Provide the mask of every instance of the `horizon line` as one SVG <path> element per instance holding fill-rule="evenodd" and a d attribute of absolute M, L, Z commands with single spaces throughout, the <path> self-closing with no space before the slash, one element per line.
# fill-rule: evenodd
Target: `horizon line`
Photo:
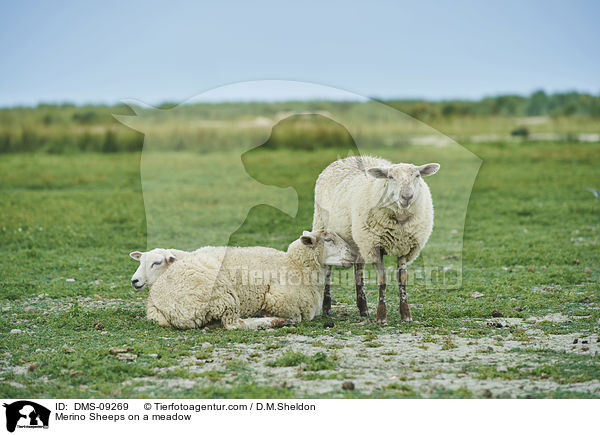
<path fill-rule="evenodd" d="M 455 102 L 478 102 L 488 99 L 504 97 L 516 97 L 527 98 L 541 90 L 547 95 L 565 94 L 574 93 L 596 97 L 600 97 L 600 92 L 596 93 L 586 90 L 568 89 L 557 91 L 546 91 L 543 87 L 528 93 L 516 92 L 501 92 L 486 94 L 480 97 L 443 97 L 437 98 L 410 96 L 384 97 L 374 96 L 368 96 L 361 98 L 346 98 L 338 96 L 311 95 L 306 97 L 296 96 L 275 96 L 262 98 L 250 97 L 231 97 L 202 99 L 197 96 L 184 99 L 179 103 L 174 99 L 166 98 L 157 103 L 149 104 L 138 98 L 133 99 L 155 108 L 167 105 L 226 104 L 262 104 L 324 102 L 363 102 L 367 100 L 385 102 L 395 102 L 399 101 L 406 102 L 425 102 L 432 103 Z M 42 106 L 111 107 L 126 105 L 125 101 L 131 102 L 131 98 L 123 98 L 113 102 L 103 101 L 77 101 L 65 99 L 61 100 L 51 100 L 47 101 L 41 100 L 36 103 L 20 103 L 0 105 L 0 110 L 38 108 Z"/>

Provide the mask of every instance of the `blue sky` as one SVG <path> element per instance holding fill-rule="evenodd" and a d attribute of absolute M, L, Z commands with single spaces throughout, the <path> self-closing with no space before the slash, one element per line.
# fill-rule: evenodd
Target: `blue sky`
<path fill-rule="evenodd" d="M 0 9 L 0 106 L 43 102 L 112 103 L 131 97 L 151 104 L 167 101 L 180 102 L 209 89 L 238 81 L 271 79 L 307 81 L 345 89 L 358 94 L 383 98 L 475 98 L 502 93 L 527 93 L 540 88 L 550 91 L 579 90 L 600 94 L 600 30 L 600 1 L 491 1 L 474 2 L 458 1 L 363 2 L 359 5 L 346 2 L 279 1 L 165 2 L 142 1 L 120 2 L 2 2 Z M 296 95 L 283 89 L 276 95 L 260 95 L 265 99 L 308 98 L 328 95 Z M 239 99 L 257 99 L 241 93 Z"/>

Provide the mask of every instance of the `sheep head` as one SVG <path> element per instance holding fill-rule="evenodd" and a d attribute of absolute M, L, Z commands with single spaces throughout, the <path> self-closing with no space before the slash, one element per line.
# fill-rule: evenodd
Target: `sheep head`
<path fill-rule="evenodd" d="M 303 245 L 308 247 L 314 249 L 319 257 L 319 264 L 326 265 L 349 267 L 356 261 L 357 256 L 350 244 L 336 233 L 331 231 L 314 231 L 312 232 L 304 231 L 300 239 Z"/>
<path fill-rule="evenodd" d="M 431 163 L 419 166 L 405 163 L 401 163 L 385 167 L 373 167 L 366 170 L 367 175 L 376 179 L 382 179 L 386 181 L 384 193 L 381 199 L 385 206 L 389 206 L 395 203 L 401 209 L 407 209 L 412 204 L 417 201 L 422 190 L 426 185 L 422 178 L 428 176 L 435 174 L 440 168 L 440 164 L 436 163 Z"/>
<path fill-rule="evenodd" d="M 132 287 L 137 290 L 139 290 L 151 286 L 167 269 L 171 265 L 178 259 L 171 250 L 158 248 L 147 252 L 134 251 L 129 254 L 132 259 L 141 262 L 131 279 Z"/>

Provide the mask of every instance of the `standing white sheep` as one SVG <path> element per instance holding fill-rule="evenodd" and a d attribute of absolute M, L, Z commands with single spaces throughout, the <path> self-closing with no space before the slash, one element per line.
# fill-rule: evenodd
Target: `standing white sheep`
<path fill-rule="evenodd" d="M 364 263 L 375 263 L 377 272 L 379 295 L 376 320 L 381 322 L 387 319 L 387 311 L 385 299 L 386 287 L 386 278 L 383 255 L 397 256 L 397 270 L 399 286 L 401 320 L 412 321 L 406 293 L 406 266 L 416 259 L 430 236 L 433 226 L 433 206 L 430 191 L 422 177 L 434 175 L 441 167 L 437 162 L 419 166 L 404 163 L 394 164 L 384 159 L 367 156 L 354 156 L 333 162 L 319 175 L 315 189 L 315 206 L 313 224 L 313 231 L 324 230 L 334 231 L 346 240 L 354 244 L 360 256 L 354 266 L 357 300 L 357 304 L 361 315 L 368 316 L 368 310 L 364 288 Z M 331 307 L 330 288 L 331 267 L 326 267 L 323 312 L 328 313 Z"/>
<path fill-rule="evenodd" d="M 214 323 L 221 323 L 226 329 L 257 329 L 267 327 L 281 326 L 286 320 L 296 321 L 309 320 L 321 312 L 323 296 L 322 271 L 324 263 L 348 266 L 355 260 L 348 244 L 337 235 L 328 231 L 304 232 L 300 238 L 289 245 L 287 252 L 264 247 L 207 247 L 176 261 L 161 274 L 151 287 L 147 302 L 147 317 L 162 326 L 171 326 L 184 329 L 198 328 Z M 258 312 L 267 317 L 250 318 Z"/>

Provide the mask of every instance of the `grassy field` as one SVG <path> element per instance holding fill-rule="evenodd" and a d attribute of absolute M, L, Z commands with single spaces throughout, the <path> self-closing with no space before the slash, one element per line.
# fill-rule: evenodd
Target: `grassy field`
<path fill-rule="evenodd" d="M 0 161 L 0 247 L 0 397 L 564 397 L 600 397 L 600 256 L 599 245 L 600 201 L 585 188 L 600 189 L 600 144 L 511 143 L 469 146 L 483 161 L 471 195 L 464 231 L 462 287 L 443 290 L 412 285 L 409 292 L 415 323 L 402 324 L 396 311 L 388 308 L 388 324 L 380 325 L 360 318 L 354 304 L 352 285 L 345 271 L 332 293 L 336 302 L 330 319 L 319 318 L 292 328 L 255 332 L 212 330 L 180 331 L 158 327 L 145 320 L 144 292 L 134 292 L 128 282 L 137 265 L 126 254 L 146 246 L 146 218 L 140 178 L 140 153 L 62 155 L 23 154 L 3 155 Z M 246 168 L 258 167 L 272 179 L 258 181 L 273 185 L 292 176 L 301 205 L 295 219 L 267 206 L 256 207 L 230 240 L 237 245 L 266 245 L 282 249 L 312 223 L 311 191 L 315 173 L 331 156 L 275 149 L 247 156 Z M 445 154 L 445 148 L 419 147 L 410 151 L 427 162 Z M 430 180 L 436 205 L 452 199 L 436 197 L 436 187 L 452 182 L 441 172 Z M 204 160 L 208 168 L 222 169 L 229 158 L 217 151 Z M 435 227 L 432 242 L 442 245 L 453 237 L 449 227 Z M 120 360 L 108 349 L 129 346 L 136 360 Z M 367 293 L 372 311 L 377 298 L 372 274 Z M 389 306 L 397 306 L 394 282 L 388 293 Z M 351 381 L 355 389 L 342 389 L 345 381 Z M 389 149 L 371 151 L 385 156 Z M 186 235 L 172 234 L 176 242 Z"/>

